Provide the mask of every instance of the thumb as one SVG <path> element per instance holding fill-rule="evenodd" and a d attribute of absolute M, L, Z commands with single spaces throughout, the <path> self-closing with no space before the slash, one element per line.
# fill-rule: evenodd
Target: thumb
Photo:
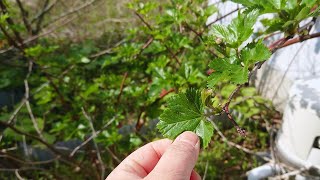
<path fill-rule="evenodd" d="M 166 179 L 171 180 L 175 179 L 180 180 L 190 180 L 191 174 L 194 167 L 198 158 L 200 146 L 200 142 L 198 137 L 195 133 L 187 131 L 183 133 L 177 137 L 175 141 L 171 144 L 162 156 L 158 163 L 155 167 L 149 174 L 145 179 Z"/>

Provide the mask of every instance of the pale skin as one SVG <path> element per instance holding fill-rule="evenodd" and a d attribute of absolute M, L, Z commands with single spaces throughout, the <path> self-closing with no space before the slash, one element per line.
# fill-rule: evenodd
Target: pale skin
<path fill-rule="evenodd" d="M 164 139 L 152 142 L 138 149 L 131 154 L 120 163 L 109 175 L 105 180 L 124 180 L 128 179 L 133 180 L 139 180 L 143 179 L 148 180 L 200 180 L 201 178 L 199 174 L 194 170 L 195 165 L 198 158 L 200 147 L 200 141 L 198 137 L 195 133 L 191 132 L 184 132 L 176 138 L 176 140 L 172 141 L 168 139 Z"/>

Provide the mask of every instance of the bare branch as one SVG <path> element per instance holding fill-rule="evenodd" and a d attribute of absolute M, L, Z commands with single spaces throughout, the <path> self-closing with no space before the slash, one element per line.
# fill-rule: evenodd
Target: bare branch
<path fill-rule="evenodd" d="M 10 25 L 11 29 L 15 35 L 19 43 L 22 44 L 23 40 L 20 35 L 20 34 L 17 30 L 13 29 L 13 28 L 15 24 L 13 20 L 9 17 L 7 18 L 6 19 L 7 23 Z M 9 13 L 5 4 L 3 1 L 0 1 L 0 6 L 4 14 Z"/>
<path fill-rule="evenodd" d="M 69 23 L 75 19 L 77 18 L 75 17 L 68 19 L 60 24 L 51 28 L 44 32 L 40 34 L 33 36 L 29 38 L 24 41 L 23 40 L 23 45 L 27 44 L 36 40 L 41 37 L 46 36 L 52 33 L 65 25 Z M 19 48 L 20 46 L 12 46 L 4 50 L 2 50 L 1 49 L 0 54 L 5 53 L 13 49 L 13 47 Z"/>
<path fill-rule="evenodd" d="M 18 43 L 12 38 L 5 28 L 6 27 L 3 27 L 0 23 L 0 28 L 3 33 L 7 39 L 10 45 L 12 45 L 12 47 L 16 47 L 16 48 L 21 50 L 22 49 Z M 1 50 L 0 52 L 1 54 Z"/>
<path fill-rule="evenodd" d="M 17 170 L 21 171 L 36 170 L 46 170 L 42 168 L 32 167 L 23 167 L 18 169 L 16 168 L 0 168 L 0 171 L 8 171 L 11 172 L 9 171 L 14 172 Z"/>
<path fill-rule="evenodd" d="M 320 32 L 319 32 L 317 33 L 316 33 L 308 35 L 300 36 L 296 38 L 289 40 L 279 47 L 282 48 L 298 43 L 311 39 L 320 37 Z"/>
<path fill-rule="evenodd" d="M 75 148 L 74 149 L 70 154 L 69 157 L 73 157 L 77 151 L 87 144 L 88 143 L 97 136 L 110 125 L 115 121 L 117 116 L 114 116 L 108 123 L 103 126 L 100 130 L 96 131 L 95 135 L 92 135 L 88 138 L 81 144 Z"/>
<path fill-rule="evenodd" d="M 15 172 L 16 177 L 20 180 L 26 180 L 20 176 L 19 171 L 20 170 L 16 169 Z"/>
<path fill-rule="evenodd" d="M 36 25 L 36 27 L 34 32 L 36 35 L 39 31 L 40 33 L 41 27 L 41 25 L 43 21 L 45 13 L 42 13 L 41 13 L 37 20 Z M 46 0 L 44 4 L 42 10 L 43 8 L 43 11 L 41 12 L 45 12 L 44 10 L 47 9 L 50 0 Z"/>
<path fill-rule="evenodd" d="M 18 129 L 12 125 L 2 121 L 0 121 L 0 124 L 5 127 L 9 128 L 18 134 L 23 135 L 30 138 L 35 140 L 46 146 L 49 149 L 57 155 L 60 155 L 61 157 L 61 161 L 62 161 L 67 164 L 72 166 L 79 167 L 81 166 L 78 163 L 72 159 L 68 157 L 64 157 L 66 156 L 63 154 L 54 147 L 47 142 L 40 138 L 31 134 L 24 132 Z M 82 169 L 84 169 L 83 167 Z"/>
<path fill-rule="evenodd" d="M 99 148 L 97 144 L 93 138 L 93 142 L 96 150 L 98 161 L 99 159 L 99 162 L 101 170 L 101 177 L 99 177 L 103 180 L 105 177 L 105 166 L 103 162 Z M 92 119 L 87 113 L 82 106 L 82 112 L 85 117 L 89 122 L 90 127 L 92 131 L 92 136 L 97 137 L 97 133 L 94 128 L 93 124 Z"/>
<path fill-rule="evenodd" d="M 110 155 L 111 155 L 113 159 L 115 159 L 118 164 L 120 164 L 121 160 L 111 151 L 109 147 L 106 147 L 106 149 Z"/>
<path fill-rule="evenodd" d="M 22 164 L 29 165 L 35 165 L 46 164 L 51 163 L 59 159 L 61 157 L 59 156 L 58 156 L 52 159 L 44 161 L 35 161 L 33 162 L 29 161 L 25 161 L 14 156 L 10 154 L 6 153 L 4 153 L 0 151 L 0 154 L 2 154 L 4 155 L 0 155 L 1 158 L 7 158 L 13 160 Z"/>
<path fill-rule="evenodd" d="M 207 160 L 206 163 L 204 175 L 203 174 L 202 180 L 205 180 L 206 178 L 208 168 L 209 164 L 209 160 Z"/>
<path fill-rule="evenodd" d="M 254 156 L 259 156 L 259 157 L 261 156 L 251 150 L 241 146 L 235 143 L 228 140 L 223 134 L 215 123 L 214 124 L 213 118 L 209 118 L 211 117 L 207 118 L 212 124 L 214 128 L 217 132 L 224 142 L 225 142 L 230 146 L 234 147 L 249 154 L 256 155 Z M 270 161 L 270 159 L 265 157 L 261 157 L 265 160 L 268 161 Z"/>
<path fill-rule="evenodd" d="M 30 104 L 28 98 L 29 100 L 29 90 L 28 81 L 26 80 L 24 80 L 26 95 L 25 100 L 26 98 L 26 102 L 25 102 L 30 118 L 36 131 L 41 139 L 45 139 L 44 138 L 39 128 L 39 126 L 36 119 L 35 118 L 32 111 Z"/>
<path fill-rule="evenodd" d="M 125 42 L 125 39 L 122 40 L 115 44 L 116 45 L 112 47 L 105 50 L 103 50 L 97 53 L 90 56 L 88 57 L 92 58 L 96 58 L 103 55 L 107 54 L 112 53 L 112 49 L 119 46 L 120 45 Z"/>
<path fill-rule="evenodd" d="M 123 90 L 125 81 L 128 75 L 128 72 L 125 72 L 123 76 L 123 77 L 120 88 L 120 92 L 117 99 L 117 107 L 119 105 L 121 98 L 121 97 Z"/>
<path fill-rule="evenodd" d="M 45 25 L 44 25 L 45 27 L 51 24 L 56 22 L 65 17 L 78 12 L 87 7 L 93 4 L 96 0 L 91 0 L 91 1 L 84 3 L 80 6 L 75 8 L 70 9 L 69 11 L 63 14 L 58 17 L 54 18 L 53 20 L 49 22 Z"/>
<path fill-rule="evenodd" d="M 236 9 L 218 18 L 214 21 L 206 25 L 208 27 L 217 22 L 223 19 L 236 12 L 241 9 L 239 8 Z"/>
<path fill-rule="evenodd" d="M 298 175 L 308 170 L 308 169 L 304 167 L 297 170 L 294 170 L 289 172 L 275 177 L 271 177 L 270 180 L 274 180 L 285 179 L 289 179 L 290 177 Z"/>
<path fill-rule="evenodd" d="M 168 45 L 167 45 L 163 42 L 162 42 L 164 45 L 167 51 L 169 51 L 169 52 L 179 65 L 181 65 L 181 62 L 174 52 L 170 49 Z M 153 29 L 149 23 L 141 16 L 143 15 L 141 15 L 137 12 L 136 11 L 134 12 L 137 17 L 138 15 L 138 17 L 143 23 L 144 24 L 148 27 L 149 30 L 153 30 Z"/>
<path fill-rule="evenodd" d="M 24 8 L 20 0 L 16 0 L 17 3 L 21 13 L 22 19 L 26 28 L 30 35 L 31 33 L 32 35 L 32 29 L 30 24 L 27 18 L 28 14 L 28 13 Z"/>
<path fill-rule="evenodd" d="M 42 17 L 51 10 L 58 1 L 56 0 L 54 2 L 49 5 L 43 7 L 43 8 L 31 21 L 31 23 L 33 23 L 41 17 Z"/>

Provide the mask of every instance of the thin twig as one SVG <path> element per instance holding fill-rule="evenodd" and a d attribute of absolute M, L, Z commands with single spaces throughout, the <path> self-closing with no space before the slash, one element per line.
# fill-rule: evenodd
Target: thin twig
<path fill-rule="evenodd" d="M 34 41 L 41 37 L 48 35 L 52 33 L 65 25 L 69 23 L 75 19 L 77 18 L 75 17 L 68 19 L 62 23 L 49 29 L 48 30 L 43 32 L 43 33 L 33 36 L 29 38 L 24 41 L 23 41 L 22 45 L 24 45 Z M 2 50 L 0 50 L 0 54 L 7 52 L 13 49 L 14 47 L 19 48 L 20 48 L 20 45 L 15 45 L 17 46 L 11 46 L 6 49 Z"/>
<path fill-rule="evenodd" d="M 126 41 L 124 38 L 123 40 L 122 40 L 117 43 L 112 47 L 101 51 L 95 54 L 89 56 L 89 58 L 96 58 L 103 55 L 107 54 L 112 53 L 112 48 L 113 50 L 116 46 L 117 47 Z"/>
<path fill-rule="evenodd" d="M 29 100 L 29 90 L 28 81 L 26 80 L 24 80 L 25 89 L 26 93 L 25 93 L 26 95 L 25 100 L 26 98 L 26 102 L 25 102 L 30 118 L 36 131 L 41 139 L 45 139 L 44 138 L 39 128 L 39 126 L 36 119 L 35 118 L 32 111 L 30 104 L 28 98 Z"/>
<path fill-rule="evenodd" d="M 121 94 L 122 96 L 125 81 L 128 75 L 128 72 L 125 72 L 123 76 L 123 78 L 120 86 L 120 90 L 117 100 L 117 107 L 119 105 L 121 98 Z"/>
<path fill-rule="evenodd" d="M 235 96 L 240 90 L 240 89 L 245 85 L 241 84 L 236 87 L 236 88 L 229 96 L 227 101 L 223 107 L 222 109 L 227 115 L 229 120 L 233 123 L 237 130 L 240 135 L 245 136 L 245 130 L 240 127 L 237 123 L 232 116 L 229 111 L 229 107 L 230 103 Z M 288 37 L 282 38 L 269 46 L 269 48 L 272 54 L 276 52 L 277 50 L 281 48 L 282 45 L 288 41 L 291 37 L 289 35 Z M 262 64 L 267 60 L 256 63 L 254 68 L 251 71 L 248 76 L 248 80 L 249 82 L 252 76 L 262 65 Z"/>
<path fill-rule="evenodd" d="M 43 21 L 45 13 L 42 13 L 38 18 L 36 24 L 35 33 L 36 35 L 39 31 L 40 33 L 41 27 L 41 25 Z M 42 9 L 44 10 L 47 9 L 49 5 L 50 0 L 45 0 L 44 4 Z M 42 11 L 44 12 L 46 11 Z"/>
<path fill-rule="evenodd" d="M 9 171 L 14 172 L 17 170 L 21 171 L 36 170 L 46 170 L 42 168 L 32 167 L 23 167 L 18 169 L 16 168 L 0 168 L 0 171 L 8 171 L 11 172 Z"/>
<path fill-rule="evenodd" d="M 5 127 L 9 128 L 18 134 L 26 136 L 39 142 L 44 145 L 49 149 L 56 154 L 60 155 L 62 157 L 61 160 L 67 164 L 70 165 L 74 166 L 79 167 L 80 165 L 74 161 L 74 160 L 64 156 L 64 154 L 63 154 L 54 147 L 47 142 L 40 138 L 34 135 L 30 134 L 26 132 L 24 132 L 19 129 L 18 129 L 12 125 L 2 121 L 0 121 L 0 125 L 4 126 Z"/>
<path fill-rule="evenodd" d="M 9 43 L 12 47 L 12 48 L 15 47 L 16 47 L 16 48 L 21 50 L 22 48 L 11 36 L 7 31 L 5 27 L 3 27 L 0 23 L 0 28 L 3 33 L 7 39 Z M 1 54 L 1 50 L 0 52 Z"/>
<path fill-rule="evenodd" d="M 291 178 L 290 177 L 298 175 L 308 170 L 308 169 L 304 167 L 302 168 L 301 168 L 297 170 L 291 171 L 287 173 L 277 176 L 269 178 L 272 180 L 287 179 Z"/>
<path fill-rule="evenodd" d="M 22 163 L 20 164 L 31 165 L 38 165 L 51 163 L 59 159 L 61 157 L 59 156 L 58 156 L 52 159 L 43 161 L 34 161 L 36 162 L 25 161 L 13 156 L 14 155 L 10 155 L 6 153 L 4 153 L 0 151 L 0 154 L 4 154 L 5 155 L 0 155 L 1 158 L 8 158 L 17 162 Z"/>
<path fill-rule="evenodd" d="M 242 147 L 242 146 L 228 140 L 219 129 L 217 125 L 214 122 L 212 118 L 207 118 L 212 124 L 214 128 L 217 132 L 224 142 L 225 142 L 230 146 L 234 147 L 249 154 L 256 155 L 254 156 L 258 156 L 260 157 L 259 155 L 251 150 L 244 147 Z M 269 161 L 270 159 L 266 157 L 262 157 L 264 160 Z"/>
<path fill-rule="evenodd" d="M 218 18 L 214 21 L 206 25 L 208 27 L 217 22 L 223 19 L 236 12 L 242 8 L 238 8 L 234 10 Z"/>
<path fill-rule="evenodd" d="M 169 52 L 179 65 L 181 65 L 181 62 L 174 52 L 173 52 L 170 47 L 163 42 L 162 42 L 164 45 L 167 51 L 169 51 Z M 153 29 L 149 23 L 141 16 L 143 15 L 141 15 L 137 12 L 136 11 L 134 12 L 137 17 L 138 15 L 138 17 L 143 23 L 144 24 L 148 27 L 148 29 L 152 31 Z"/>
<path fill-rule="evenodd" d="M 20 176 L 19 171 L 20 170 L 16 169 L 15 172 L 16 177 L 20 180 L 26 180 Z"/>
<path fill-rule="evenodd" d="M 244 85 L 238 85 L 236 89 L 232 92 L 228 99 L 227 103 L 223 106 L 222 110 L 225 112 L 228 117 L 229 121 L 230 119 L 231 121 L 235 127 L 236 127 L 237 131 L 240 135 L 245 137 L 246 135 L 246 131 L 239 126 L 232 116 L 229 111 L 229 105 L 232 99 L 238 92 L 241 88 Z"/>
<path fill-rule="evenodd" d="M 207 159 L 206 163 L 204 175 L 203 174 L 202 180 L 205 180 L 206 178 L 208 168 L 209 164 L 209 161 Z"/>
<path fill-rule="evenodd" d="M 114 116 L 108 123 L 103 126 L 100 130 L 96 131 L 96 134 L 94 135 L 92 135 L 88 138 L 82 143 L 80 145 L 73 149 L 74 150 L 70 153 L 69 157 L 73 157 L 77 151 L 88 143 L 94 138 L 97 136 L 111 124 L 115 121 L 117 116 Z"/>
<path fill-rule="evenodd" d="M 81 6 L 70 9 L 69 11 L 63 14 L 58 17 L 55 18 L 49 22 L 45 25 L 43 26 L 46 27 L 51 24 L 56 22 L 63 18 L 78 12 L 87 7 L 93 4 L 96 0 L 91 0 L 91 1 L 84 3 L 83 2 Z"/>
<path fill-rule="evenodd" d="M 106 149 L 110 155 L 111 155 L 114 160 L 116 160 L 117 163 L 120 164 L 121 160 L 111 151 L 109 147 L 106 147 Z"/>
<path fill-rule="evenodd" d="M 105 177 L 105 166 L 103 162 L 99 148 L 97 144 L 94 139 L 93 137 L 93 143 L 95 147 L 97 155 L 97 159 L 98 158 L 101 170 L 101 179 L 103 180 Z M 82 112 L 84 116 L 89 122 L 90 127 L 92 131 L 92 136 L 97 137 L 97 133 L 94 128 L 93 124 L 92 119 L 87 113 L 82 106 Z"/>
<path fill-rule="evenodd" d="M 13 32 L 17 39 L 20 44 L 22 44 L 23 40 L 21 37 L 20 33 L 15 29 L 14 28 L 15 24 L 13 20 L 12 21 L 11 17 L 7 17 L 9 18 L 6 18 L 7 23 L 10 25 L 10 28 Z M 4 1 L 0 1 L 0 6 L 4 14 L 10 13 L 9 12 L 4 2 Z"/>
<path fill-rule="evenodd" d="M 54 2 L 47 6 L 44 6 L 44 10 L 43 8 L 36 16 L 32 18 L 31 23 L 35 22 L 36 20 L 43 16 L 44 16 L 44 14 L 49 12 L 54 6 L 57 2 L 57 0 L 54 1 Z"/>
<path fill-rule="evenodd" d="M 28 14 L 28 13 L 24 8 L 20 0 L 16 0 L 17 3 L 21 13 L 22 19 L 26 28 L 30 35 L 31 33 L 32 35 L 32 28 L 27 18 Z"/>
<path fill-rule="evenodd" d="M 296 38 L 289 40 L 286 42 L 281 46 L 279 47 L 282 48 L 298 43 L 311 39 L 320 37 L 320 32 L 319 32 L 317 33 L 316 33 L 309 35 L 300 36 Z"/>

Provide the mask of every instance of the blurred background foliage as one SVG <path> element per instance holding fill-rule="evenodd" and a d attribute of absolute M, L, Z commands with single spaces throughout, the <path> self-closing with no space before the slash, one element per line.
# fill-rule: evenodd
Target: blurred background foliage
<path fill-rule="evenodd" d="M 9 0 L 1 1 L 0 64 L 0 121 L 10 124 L 1 124 L 0 157 L 0 179 L 13 179 L 19 176 L 29 179 L 103 179 L 131 152 L 144 144 L 157 139 L 162 138 L 155 127 L 159 116 L 165 106 L 166 99 L 174 94 L 190 87 L 205 88 L 209 61 L 215 57 L 214 48 L 207 45 L 213 40 L 207 37 L 209 29 L 205 24 L 208 16 L 219 11 L 213 6 L 207 7 L 207 0 L 144 1 L 114 0 L 74 0 L 70 1 L 52 0 Z M 239 124 L 247 129 L 247 138 L 241 138 L 225 116 L 219 117 L 216 122 L 226 139 L 221 138 L 218 132 L 214 132 L 214 136 L 208 148 L 202 151 L 196 169 L 205 179 L 232 179 L 245 178 L 246 171 L 264 162 L 255 155 L 268 150 L 270 146 L 269 127 L 279 125 L 280 114 L 273 109 L 271 103 L 259 96 L 254 87 L 244 87 L 230 106 Z M 221 81 L 215 92 L 215 103 L 222 105 L 236 86 Z M 238 145 L 233 147 L 231 142 Z"/>

